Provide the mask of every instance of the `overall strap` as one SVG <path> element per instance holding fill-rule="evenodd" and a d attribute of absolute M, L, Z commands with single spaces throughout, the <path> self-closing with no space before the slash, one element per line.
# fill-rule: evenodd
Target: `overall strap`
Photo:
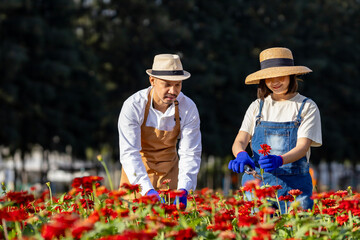
<path fill-rule="evenodd" d="M 301 120 L 302 122 L 301 114 L 303 110 L 305 103 L 309 98 L 305 98 L 303 101 L 298 113 L 296 121 L 300 126 Z"/>
<path fill-rule="evenodd" d="M 259 112 L 257 116 L 256 117 L 256 124 L 257 126 L 260 122 L 262 109 L 264 104 L 264 100 L 260 99 L 260 103 Z"/>

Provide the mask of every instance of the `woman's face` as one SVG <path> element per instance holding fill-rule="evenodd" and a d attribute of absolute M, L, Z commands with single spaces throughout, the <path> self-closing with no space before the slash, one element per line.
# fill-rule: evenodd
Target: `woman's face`
<path fill-rule="evenodd" d="M 282 77 L 277 77 L 265 79 L 265 83 L 268 88 L 273 92 L 273 95 L 286 95 L 290 82 L 290 76 L 280 76 Z"/>

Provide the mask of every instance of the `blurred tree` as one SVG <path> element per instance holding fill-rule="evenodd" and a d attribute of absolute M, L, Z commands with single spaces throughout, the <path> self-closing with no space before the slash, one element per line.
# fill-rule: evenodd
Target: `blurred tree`
<path fill-rule="evenodd" d="M 87 6 L 92 10 L 82 21 L 85 31 L 82 41 L 95 50 L 100 59 L 99 71 L 100 79 L 107 88 L 108 114 L 104 122 L 106 139 L 111 141 L 110 145 L 117 147 L 117 136 L 116 121 L 123 101 L 131 94 L 149 84 L 144 70 L 151 67 L 152 59 L 155 54 L 164 52 L 177 53 L 181 55 L 184 67 L 192 73 L 191 79 L 183 83 L 183 92 L 194 100 L 198 107 L 201 115 L 204 153 L 222 156 L 231 155 L 231 145 L 240 126 L 247 107 L 256 97 L 256 86 L 245 86 L 244 82 L 245 76 L 259 69 L 258 54 L 265 48 L 284 45 L 293 51 L 296 63 L 308 66 L 315 72 L 304 77 L 300 87 L 301 93 L 314 99 L 318 104 L 321 111 L 323 122 L 324 145 L 320 150 L 314 149 L 313 161 L 318 162 L 322 157 L 331 160 L 347 157 L 356 160 L 356 139 L 345 132 L 357 118 L 350 109 L 351 104 L 360 105 L 356 93 L 359 88 L 358 82 L 353 80 L 360 76 L 357 64 L 359 60 L 359 35 L 355 30 L 359 24 L 359 4 L 353 0 L 324 2 L 320 0 L 310 3 L 297 0 L 285 1 L 275 0 L 270 2 L 233 0 L 229 1 L 180 0 L 132 1 L 99 1 Z M 346 117 L 346 122 L 338 115 L 333 115 L 334 111 Z M 353 130 L 360 133 L 357 125 Z M 329 149 L 337 149 L 335 153 Z"/>
<path fill-rule="evenodd" d="M 21 150 L 22 154 L 30 150 L 34 144 L 39 144 L 45 149 L 65 151 L 65 147 L 69 145 L 72 147 L 72 154 L 76 156 L 84 156 L 85 148 L 98 145 L 95 138 L 103 112 L 103 88 L 100 84 L 93 70 L 96 58 L 78 40 L 75 34 L 73 21 L 79 16 L 72 0 L 64 0 L 42 1 L 34 0 L 32 1 L 17 1 L 15 5 L 13 0 L 0 4 L 0 124 L 3 128 L 0 132 L 0 144 L 10 147 L 11 151 Z"/>

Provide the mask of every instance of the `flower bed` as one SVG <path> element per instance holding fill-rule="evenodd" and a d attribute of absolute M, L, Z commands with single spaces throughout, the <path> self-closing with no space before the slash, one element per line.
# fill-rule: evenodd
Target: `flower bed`
<path fill-rule="evenodd" d="M 177 191 L 163 190 L 162 195 L 168 203 L 162 204 L 155 198 L 147 196 L 131 201 L 124 200 L 139 190 L 139 186 L 133 185 L 127 185 L 125 190 L 109 190 L 100 185 L 101 177 L 92 176 L 74 179 L 72 190 L 57 197 L 51 197 L 51 189 L 36 198 L 29 192 L 3 192 L 0 203 L 0 214 L 1 222 L 0 239 L 99 239 L 103 240 L 116 239 L 269 239 L 360 239 L 360 211 L 360 194 L 353 193 L 350 188 L 343 191 L 323 193 L 314 193 L 313 197 L 315 202 L 314 210 L 302 211 L 295 197 L 300 193 L 295 190 L 288 195 L 279 199 L 288 202 L 289 212 L 280 215 L 278 211 L 270 206 L 269 199 L 277 202 L 276 192 L 279 186 L 259 187 L 259 181 L 251 182 L 230 196 L 225 196 L 206 188 L 189 194 L 187 210 L 182 210 L 180 206 L 173 205 L 173 197 L 179 195 Z M 253 191 L 254 195 L 253 201 L 247 201 L 243 194 L 245 190 Z"/>

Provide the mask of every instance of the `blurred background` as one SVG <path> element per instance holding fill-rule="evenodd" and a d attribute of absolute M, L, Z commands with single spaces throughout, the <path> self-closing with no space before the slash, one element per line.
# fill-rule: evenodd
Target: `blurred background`
<path fill-rule="evenodd" d="M 200 113 L 203 148 L 202 164 L 198 179 L 198 188 L 207 187 L 226 191 L 239 188 L 240 175 L 230 173 L 226 166 L 232 158 L 231 147 L 249 104 L 256 99 L 256 86 L 246 86 L 243 81 L 247 75 L 259 69 L 259 53 L 265 48 L 281 46 L 292 49 L 296 65 L 304 65 L 312 69 L 313 73 L 303 76 L 299 91 L 316 102 L 320 110 L 322 119 L 323 147 L 312 149 L 311 162 L 318 191 L 346 189 L 349 185 L 359 190 L 360 180 L 359 142 L 360 126 L 360 6 L 360 0 L 315 0 L 311 1 L 295 0 L 250 1 L 240 0 L 117 0 L 0 0 L 0 180 L 7 189 L 25 190 L 44 187 L 46 182 L 51 182 L 54 191 L 67 191 L 74 177 L 90 175 L 105 175 L 103 168 L 95 157 L 100 153 L 110 170 L 114 186 L 118 186 L 120 178 L 117 120 L 124 100 L 137 91 L 150 85 L 145 70 L 151 67 L 154 55 L 161 53 L 180 54 L 184 68 L 192 74 L 190 80 L 184 82 L 182 91 L 196 103 Z"/>

